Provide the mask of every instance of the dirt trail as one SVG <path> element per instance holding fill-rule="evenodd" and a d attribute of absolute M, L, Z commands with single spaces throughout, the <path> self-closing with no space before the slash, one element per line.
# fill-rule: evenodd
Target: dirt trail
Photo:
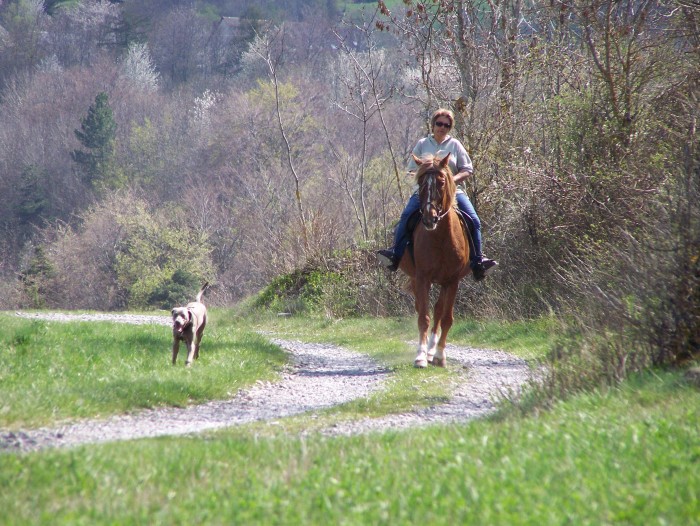
<path fill-rule="evenodd" d="M 275 383 L 261 382 L 229 399 L 181 408 L 162 408 L 97 420 L 83 420 L 60 426 L 10 432 L 0 430 L 0 450 L 28 451 L 53 447 L 68 447 L 84 444 L 169 435 L 183 435 L 259 421 L 272 421 L 289 416 L 316 411 L 369 395 L 382 387 L 391 373 L 367 356 L 331 345 L 272 339 L 292 356 L 290 364 L 283 372 L 280 381 Z M 526 362 L 505 352 L 459 347 L 448 345 L 448 359 L 451 367 L 460 366 L 460 380 L 448 402 L 412 412 L 373 419 L 364 419 L 340 424 L 320 431 L 327 435 L 345 435 L 442 423 L 462 422 L 485 415 L 494 410 L 498 396 L 515 394 L 532 376 Z M 55 313 L 18 313 L 22 317 L 58 321 L 108 321 L 122 323 L 151 323 L 170 326 L 170 317 L 115 314 L 72 315 Z"/>

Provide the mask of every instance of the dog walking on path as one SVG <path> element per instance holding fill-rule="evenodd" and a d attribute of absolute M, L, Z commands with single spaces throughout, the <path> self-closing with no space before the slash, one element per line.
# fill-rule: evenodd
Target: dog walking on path
<path fill-rule="evenodd" d="M 196 297 L 195 301 L 188 304 L 184 307 L 176 307 L 172 309 L 173 329 L 172 364 L 176 364 L 180 341 L 184 341 L 187 345 L 188 351 L 186 362 L 186 366 L 190 366 L 193 360 L 199 358 L 199 350 L 200 344 L 207 320 L 207 310 L 205 306 L 201 301 L 203 293 L 208 287 L 208 283 L 205 283 L 200 290 Z"/>

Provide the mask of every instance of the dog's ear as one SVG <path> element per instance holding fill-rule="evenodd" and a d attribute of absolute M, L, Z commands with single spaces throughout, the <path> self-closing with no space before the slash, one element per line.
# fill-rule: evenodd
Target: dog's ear
<path fill-rule="evenodd" d="M 176 313 L 176 308 L 173 308 L 171 312 L 171 314 L 173 317 Z"/>
<path fill-rule="evenodd" d="M 188 321 L 191 322 L 192 322 L 192 312 L 188 309 L 187 310 Z"/>

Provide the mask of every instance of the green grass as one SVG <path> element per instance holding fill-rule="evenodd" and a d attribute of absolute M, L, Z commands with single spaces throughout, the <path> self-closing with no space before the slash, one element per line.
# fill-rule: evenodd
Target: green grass
<path fill-rule="evenodd" d="M 242 428 L 189 438 L 163 438 L 21 455 L 0 455 L 0 524 L 123 524 L 442 524 L 507 525 L 696 524 L 700 515 L 700 392 L 686 385 L 679 374 L 661 373 L 634 378 L 619 389 L 578 396 L 535 418 L 480 421 L 472 424 L 347 438 L 300 437 L 281 433 L 267 438 Z"/>
<path fill-rule="evenodd" d="M 357 400 L 323 412 L 324 418 L 312 422 L 317 427 L 340 420 L 402 412 L 444 401 L 449 395 L 460 369 L 430 369 L 419 372 L 412 367 L 415 347 L 415 319 L 360 319 L 334 321 L 318 318 L 239 318 L 230 310 L 212 309 L 202 346 L 202 358 L 189 369 L 183 367 L 185 350 L 181 348 L 178 366 L 170 365 L 171 332 L 167 326 L 135 325 L 104 322 L 75 322 L 65 323 L 23 319 L 10 314 L 2 314 L 5 331 L 0 336 L 0 348 L 5 349 L 0 358 L 0 428 L 9 429 L 47 425 L 73 418 L 100 417 L 159 406 L 180 406 L 233 396 L 237 390 L 258 380 L 273 378 L 287 356 L 260 335 L 261 331 L 288 338 L 329 342 L 369 354 L 392 370 L 392 378 L 384 387 L 367 399 Z M 302 416 L 284 423 L 291 430 L 312 425 L 308 418 Z"/>
<path fill-rule="evenodd" d="M 22 319 L 12 315 L 1 314 L 3 330 L 0 337 L 0 428 L 33 427 L 71 418 L 100 416 L 159 406 L 183 406 L 191 403 L 231 396 L 239 389 L 262 378 L 273 379 L 286 359 L 284 353 L 261 336 L 236 326 L 214 312 L 202 343 L 199 360 L 190 368 L 184 368 L 186 349 L 181 346 L 177 367 L 171 365 L 171 331 L 169 327 L 150 325 L 133 325 L 103 322 L 76 322 L 64 323 Z"/>
<path fill-rule="evenodd" d="M 618 388 L 574 395 L 548 410 L 508 411 L 495 418 L 462 425 L 330 439 L 308 431 L 338 420 L 389 413 L 434 402 L 447 394 L 459 368 L 415 370 L 412 366 L 416 336 L 415 319 L 361 319 L 334 321 L 304 318 L 238 318 L 231 311 L 213 310 L 199 362 L 189 369 L 170 366 L 170 330 L 166 327 L 121 325 L 105 323 L 47 323 L 3 315 L 4 334 L 0 335 L 0 428 L 35 425 L 78 416 L 92 416 L 132 410 L 145 405 L 178 405 L 225 396 L 258 378 L 274 376 L 285 356 L 255 331 L 266 331 L 282 338 L 333 343 L 373 355 L 394 373 L 386 389 L 370 398 L 325 411 L 316 417 L 302 416 L 188 437 L 164 437 L 23 454 L 0 452 L 0 525 L 199 524 L 414 524 L 517 525 L 698 524 L 700 508 L 700 391 L 687 383 L 680 372 L 654 372 L 630 378 Z M 558 329 L 552 320 L 506 324 L 457 320 L 449 341 L 454 344 L 505 348 L 535 362 L 546 355 Z"/>
<path fill-rule="evenodd" d="M 255 328 L 285 337 L 304 339 L 308 341 L 329 342 L 369 354 L 388 363 L 398 364 L 412 361 L 418 341 L 418 331 L 415 317 L 401 318 L 359 318 L 336 320 L 321 318 L 298 317 L 280 318 L 261 316 L 255 317 Z M 457 319 L 450 331 L 447 342 L 448 362 L 450 344 L 504 350 L 530 361 L 542 360 L 547 354 L 560 328 L 555 319 L 544 319 L 513 322 L 491 321 L 480 321 Z"/>
<path fill-rule="evenodd" d="M 558 321 L 552 318 L 540 318 L 542 319 L 511 322 L 464 320 L 457 321 L 449 334 L 448 342 L 463 342 L 476 347 L 501 349 L 517 355 L 527 360 L 541 360 L 547 355 L 561 327 Z"/>

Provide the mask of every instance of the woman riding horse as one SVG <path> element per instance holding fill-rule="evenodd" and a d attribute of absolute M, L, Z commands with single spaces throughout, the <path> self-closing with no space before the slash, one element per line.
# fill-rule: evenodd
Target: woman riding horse
<path fill-rule="evenodd" d="M 446 363 L 446 337 L 454 321 L 453 309 L 460 280 L 470 272 L 470 251 L 467 236 L 454 205 L 456 188 L 449 165 L 450 154 L 443 158 L 429 157 L 422 159 L 414 158 L 417 165 L 416 180 L 419 188 L 417 192 L 421 214 L 421 225 L 417 226 L 413 234 L 413 252 L 410 257 L 403 258 L 400 263 L 401 270 L 410 277 L 418 317 L 419 343 L 414 365 L 421 368 L 427 367 L 428 363 L 444 367 Z M 433 325 L 429 340 L 428 333 L 430 322 L 430 291 L 433 284 L 440 286 L 440 292 L 433 310 Z"/>
<path fill-rule="evenodd" d="M 482 243 L 480 220 L 473 206 L 463 188 L 464 182 L 473 173 L 472 162 L 466 150 L 460 141 L 448 134 L 454 123 L 454 114 L 450 110 L 442 108 L 435 111 L 431 119 L 432 134 L 419 140 L 414 148 L 413 153 L 408 165 L 408 173 L 414 173 L 417 167 L 414 157 L 422 158 L 428 155 L 443 157 L 450 153 L 450 168 L 454 176 L 454 180 L 458 187 L 456 198 L 460 210 L 470 218 L 473 226 L 473 236 L 474 250 L 470 263 L 474 279 L 478 281 L 482 280 L 498 263 L 483 256 L 481 247 Z M 402 213 L 394 235 L 394 249 L 377 251 L 377 256 L 382 264 L 393 271 L 397 269 L 409 240 L 407 233 L 407 224 L 410 217 L 419 207 L 418 192 L 414 192 Z"/>

